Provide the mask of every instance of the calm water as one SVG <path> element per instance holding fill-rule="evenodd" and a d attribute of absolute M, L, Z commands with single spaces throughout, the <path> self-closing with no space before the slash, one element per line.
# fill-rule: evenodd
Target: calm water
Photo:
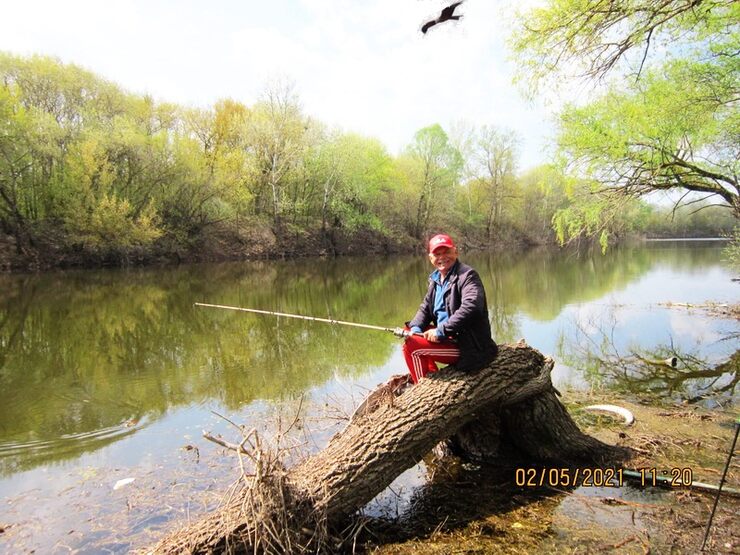
<path fill-rule="evenodd" d="M 393 327 L 412 317 L 424 292 L 429 265 L 422 257 L 371 258 L 255 262 L 119 271 L 77 271 L 28 276 L 0 276 L 0 498 L 0 525 L 11 526 L 0 537 L 0 550 L 13 551 L 21 547 L 63 552 L 68 548 L 126 550 L 132 541 L 142 541 L 173 519 L 182 519 L 209 506 L 208 490 L 222 491 L 233 477 L 233 461 L 200 437 L 202 428 L 234 437 L 234 430 L 212 410 L 242 424 L 268 429 L 300 408 L 308 450 L 317 450 L 369 388 L 404 369 L 399 340 L 386 333 L 195 307 L 194 302 L 243 306 Z M 736 320 L 708 315 L 705 310 L 663 303 L 739 303 L 740 286 L 721 262 L 721 243 L 659 243 L 611 250 L 606 256 L 532 251 L 521 255 L 477 254 L 461 257 L 480 271 L 487 291 L 494 336 L 501 343 L 521 338 L 556 359 L 555 385 L 582 388 L 600 386 L 637 390 L 648 388 L 680 401 L 731 383 L 730 375 L 671 382 L 651 375 L 620 382 L 594 363 L 594 356 L 640 354 L 663 358 L 672 349 L 712 364 L 724 360 L 738 348 L 737 340 L 722 340 L 739 329 Z M 144 488 L 162 496 L 156 507 L 144 501 Z M 113 492 L 113 483 L 131 476 L 136 482 Z M 722 404 L 738 400 L 732 392 L 717 399 Z"/>

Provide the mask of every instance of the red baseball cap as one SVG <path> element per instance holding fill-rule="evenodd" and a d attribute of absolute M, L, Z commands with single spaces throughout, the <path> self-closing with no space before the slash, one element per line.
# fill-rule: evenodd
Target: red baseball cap
<path fill-rule="evenodd" d="M 438 234 L 431 238 L 429 242 L 428 252 L 432 254 L 436 248 L 442 247 L 455 248 L 455 245 L 451 237 L 445 234 Z"/>

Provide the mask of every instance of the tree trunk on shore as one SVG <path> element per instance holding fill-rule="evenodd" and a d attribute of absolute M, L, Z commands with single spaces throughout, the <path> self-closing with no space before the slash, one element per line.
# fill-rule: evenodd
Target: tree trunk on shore
<path fill-rule="evenodd" d="M 492 459 L 511 449 L 533 462 L 555 461 L 575 464 L 613 462 L 627 456 L 623 449 L 610 446 L 580 432 L 556 397 L 550 379 L 553 361 L 522 343 L 502 346 L 496 360 L 476 373 L 465 373 L 449 368 L 432 375 L 399 396 L 390 393 L 375 404 L 372 411 L 353 419 L 345 430 L 335 435 L 324 449 L 288 471 L 264 476 L 239 492 L 219 510 L 188 527 L 167 537 L 153 548 L 156 553 L 191 552 L 200 553 L 253 551 L 255 546 L 268 552 L 283 550 L 301 552 L 304 546 L 313 551 L 332 548 L 321 541 L 329 536 L 319 534 L 316 529 L 341 523 L 385 489 L 401 473 L 418 462 L 440 442 L 453 438 L 454 447 L 480 459 Z"/>

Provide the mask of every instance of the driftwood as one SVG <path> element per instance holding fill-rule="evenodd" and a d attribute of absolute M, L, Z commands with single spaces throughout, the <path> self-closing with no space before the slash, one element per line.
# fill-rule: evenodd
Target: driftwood
<path fill-rule="evenodd" d="M 553 361 L 521 342 L 515 346 L 503 345 L 496 359 L 488 366 L 475 373 L 463 373 L 451 367 L 434 374 L 399 395 L 376 396 L 372 412 L 354 417 L 345 430 L 335 435 L 324 449 L 290 470 L 261 475 L 215 512 L 164 539 L 152 549 L 157 553 L 192 552 L 196 553 L 225 552 L 331 550 L 331 546 L 321 543 L 327 536 L 316 531 L 341 523 L 385 489 L 401 473 L 415 464 L 442 441 L 449 449 L 475 458 L 488 460 L 514 453 L 531 463 L 555 461 L 566 464 L 613 464 L 627 455 L 624 449 L 607 445 L 581 432 L 557 398 L 550 380 Z"/>

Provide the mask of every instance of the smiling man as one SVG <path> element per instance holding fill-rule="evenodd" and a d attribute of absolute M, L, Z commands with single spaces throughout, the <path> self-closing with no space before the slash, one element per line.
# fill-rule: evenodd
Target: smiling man
<path fill-rule="evenodd" d="M 491 331 L 484 288 L 477 272 L 458 260 L 458 251 L 453 241 L 448 235 L 440 234 L 431 238 L 428 246 L 429 258 L 435 269 L 429 277 L 429 288 L 415 316 L 407 325 L 412 334 L 407 337 L 403 347 L 404 356 L 413 382 L 417 383 L 422 377 L 437 370 L 436 363 L 453 364 L 460 370 L 471 371 L 481 368 L 493 360 L 497 352 L 497 346 L 491 337 Z"/>

